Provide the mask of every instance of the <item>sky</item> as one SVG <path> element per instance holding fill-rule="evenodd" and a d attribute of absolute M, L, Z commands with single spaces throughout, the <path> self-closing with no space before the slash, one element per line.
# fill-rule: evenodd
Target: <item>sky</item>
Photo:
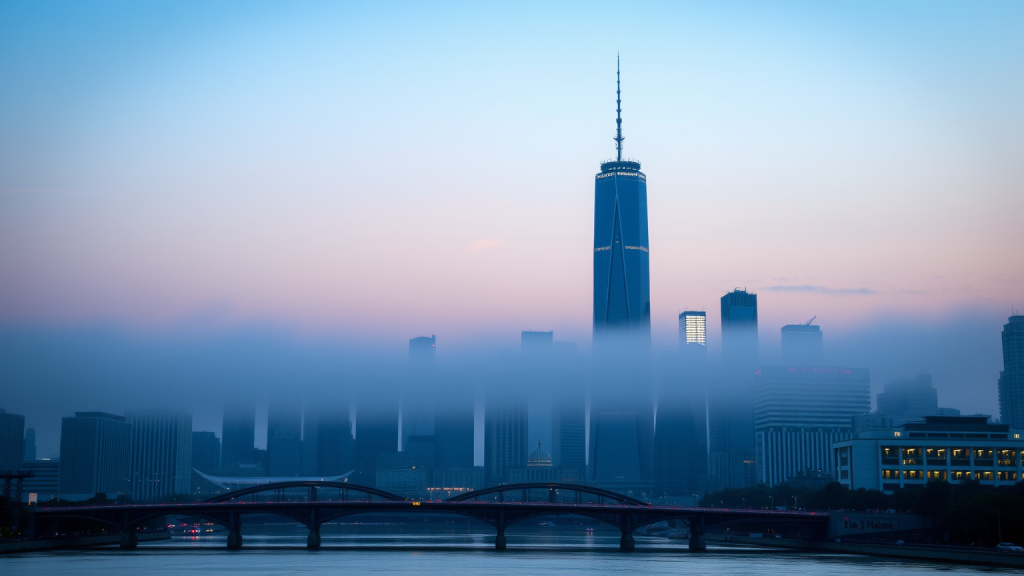
<path fill-rule="evenodd" d="M 823 328 L 828 361 L 871 368 L 874 392 L 887 380 L 931 371 L 943 405 L 998 415 L 995 384 L 1001 365 L 998 332 L 1013 308 L 1024 308 L 1021 222 L 1024 201 L 1024 3 L 923 2 L 405 3 L 401 2 L 0 2 L 0 341 L 0 404 L 43 426 L 41 399 L 81 387 L 102 395 L 129 385 L 174 386 L 173 370 L 158 374 L 151 366 L 190 361 L 192 382 L 236 381 L 257 353 L 277 359 L 282 381 L 293 377 L 290 366 L 335 366 L 336 349 L 360 345 L 400 356 L 411 336 L 438 334 L 440 351 L 517 347 L 521 329 L 555 330 L 555 338 L 590 347 L 594 173 L 614 152 L 614 59 L 621 54 L 625 155 L 640 160 L 648 178 L 653 338 L 656 349 L 675 346 L 679 310 L 707 309 L 712 354 L 718 345 L 718 298 L 737 286 L 758 293 L 762 358 L 777 356 L 780 326 L 813 318 Z M 127 348 L 153 363 L 111 374 Z M 211 350 L 223 350 L 223 371 L 202 368 Z"/>

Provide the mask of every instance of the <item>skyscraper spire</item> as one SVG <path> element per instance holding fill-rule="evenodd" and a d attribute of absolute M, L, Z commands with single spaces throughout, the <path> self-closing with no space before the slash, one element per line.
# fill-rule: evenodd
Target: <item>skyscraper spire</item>
<path fill-rule="evenodd" d="M 620 75 L 619 56 L 617 53 L 617 131 L 615 139 L 617 150 L 617 161 L 622 161 L 622 142 L 624 139 L 622 135 L 621 102 Z"/>

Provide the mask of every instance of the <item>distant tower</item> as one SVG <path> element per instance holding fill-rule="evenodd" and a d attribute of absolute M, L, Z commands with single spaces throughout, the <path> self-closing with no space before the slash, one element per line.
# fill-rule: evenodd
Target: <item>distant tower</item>
<path fill-rule="evenodd" d="M 221 463 L 223 467 L 228 468 L 236 467 L 240 464 L 252 464 L 254 460 L 255 420 L 255 407 L 252 402 L 242 399 L 232 399 L 225 403 L 222 425 L 222 452 Z"/>
<path fill-rule="evenodd" d="M 130 429 L 131 494 L 134 500 L 150 500 L 163 498 L 176 494 L 189 494 L 191 490 L 191 466 L 192 418 L 188 414 L 170 411 L 129 411 L 125 417 Z"/>
<path fill-rule="evenodd" d="M 435 362 L 436 350 L 436 335 L 428 337 L 423 336 L 409 339 L 409 359 L 411 365 L 418 366 L 433 366 Z"/>
<path fill-rule="evenodd" d="M 11 471 L 20 470 L 23 460 L 25 416 L 8 413 L 4 409 L 0 409 L 0 470 L 7 470 Z"/>
<path fill-rule="evenodd" d="M 753 405 L 753 372 L 758 360 L 757 309 L 757 296 L 744 290 L 737 289 L 721 297 L 722 369 L 722 381 L 711 389 L 708 396 L 709 438 L 709 474 L 712 478 L 712 490 L 752 486 L 756 481 Z"/>
<path fill-rule="evenodd" d="M 819 326 L 807 324 L 787 325 L 782 327 L 782 354 L 784 362 L 793 364 L 818 365 L 823 364 L 823 342 L 822 333 Z"/>
<path fill-rule="evenodd" d="M 1000 375 L 998 384 L 1001 420 L 1003 424 L 1007 424 L 1016 429 L 1024 429 L 1024 315 L 1009 316 L 1009 322 L 1004 325 L 1002 336 L 1002 344 L 1004 368 Z"/>
<path fill-rule="evenodd" d="M 74 417 L 62 417 L 61 430 L 58 492 L 66 494 L 88 494 L 103 493 L 124 494 L 130 491 L 132 482 L 136 477 L 130 462 L 131 427 L 123 416 L 97 412 L 76 412 Z"/>
<path fill-rule="evenodd" d="M 33 428 L 27 428 L 25 431 L 23 458 L 22 456 L 24 462 L 31 462 L 37 459 L 36 430 Z"/>
<path fill-rule="evenodd" d="M 192 431 L 192 444 L 191 467 L 202 472 L 213 472 L 220 469 L 221 447 L 221 441 L 216 436 L 214 432 L 204 431 Z"/>
<path fill-rule="evenodd" d="M 267 471 L 269 476 L 296 476 L 302 473 L 302 409 L 300 401 L 282 391 L 275 395 L 268 408 L 267 447 Z"/>

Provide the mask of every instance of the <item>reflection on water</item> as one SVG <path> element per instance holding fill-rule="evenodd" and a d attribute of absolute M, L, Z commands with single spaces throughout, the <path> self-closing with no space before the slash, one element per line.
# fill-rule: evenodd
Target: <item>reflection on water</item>
<path fill-rule="evenodd" d="M 0 575 L 32 574 L 83 575 L 156 573 L 163 575 L 194 575 L 207 573 L 294 574 L 378 573 L 382 572 L 507 575 L 541 573 L 559 575 L 606 573 L 629 574 L 707 574 L 796 576 L 841 573 L 846 576 L 932 573 L 938 569 L 950 573 L 1000 572 L 996 570 L 859 556 L 709 545 L 708 553 L 689 554 L 685 541 L 638 535 L 636 552 L 626 553 L 618 551 L 619 532 L 606 526 L 581 526 L 519 527 L 507 530 L 508 551 L 494 551 L 494 532 L 483 525 L 436 526 L 363 524 L 326 524 L 321 529 L 322 549 L 305 550 L 307 532 L 302 525 L 246 525 L 243 529 L 245 550 L 227 552 L 225 532 L 192 537 L 178 534 L 170 540 L 141 544 L 135 552 L 109 548 L 0 556 Z"/>

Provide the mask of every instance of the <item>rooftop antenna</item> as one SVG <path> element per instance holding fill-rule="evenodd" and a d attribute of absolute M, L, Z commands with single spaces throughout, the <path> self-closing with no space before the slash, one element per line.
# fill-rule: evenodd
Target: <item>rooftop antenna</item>
<path fill-rule="evenodd" d="M 816 315 L 813 317 L 803 325 L 810 326 L 815 319 L 816 319 Z"/>
<path fill-rule="evenodd" d="M 615 139 L 617 150 L 617 161 L 622 162 L 622 142 L 624 139 L 622 135 L 621 102 L 620 76 L 619 55 L 617 53 L 617 131 Z"/>

